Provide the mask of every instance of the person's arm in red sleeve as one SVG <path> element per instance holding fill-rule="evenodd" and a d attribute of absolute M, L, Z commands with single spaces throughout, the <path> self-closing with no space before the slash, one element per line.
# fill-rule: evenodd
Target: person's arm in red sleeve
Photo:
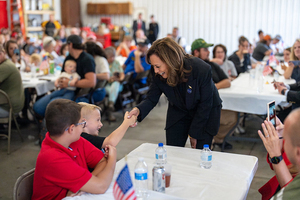
<path fill-rule="evenodd" d="M 107 162 L 106 166 L 102 168 L 102 164 L 97 164 L 93 172 L 94 175 L 90 178 L 90 180 L 79 190 L 86 192 L 94 194 L 101 194 L 105 193 L 109 186 L 112 180 L 115 168 L 116 160 L 116 148 L 110 145 L 107 145 L 107 146 L 109 153 L 107 158 Z"/>

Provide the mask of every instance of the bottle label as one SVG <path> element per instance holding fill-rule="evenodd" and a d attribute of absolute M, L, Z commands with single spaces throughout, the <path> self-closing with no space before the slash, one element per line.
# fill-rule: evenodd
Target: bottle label
<path fill-rule="evenodd" d="M 156 159 L 166 159 L 166 154 L 160 154 L 162 155 L 156 154 Z"/>
<path fill-rule="evenodd" d="M 212 155 L 209 155 L 205 154 L 203 155 L 203 154 L 201 156 L 201 160 L 204 161 L 212 161 Z"/>
<path fill-rule="evenodd" d="M 135 173 L 135 179 L 138 180 L 147 180 L 148 179 L 147 174 L 148 173 Z"/>
<path fill-rule="evenodd" d="M 208 161 L 211 161 L 212 159 L 212 155 L 209 155 L 208 157 Z"/>

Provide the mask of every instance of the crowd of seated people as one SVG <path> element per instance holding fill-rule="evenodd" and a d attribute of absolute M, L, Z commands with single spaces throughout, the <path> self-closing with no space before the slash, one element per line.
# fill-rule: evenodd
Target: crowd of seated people
<path fill-rule="evenodd" d="M 21 41 L 23 37 L 18 29 L 14 31 L 18 34 L 11 34 L 15 37 L 9 38 L 10 34 L 5 29 L 0 35 L 0 42 L 4 47 L 7 53 L 7 57 L 13 62 L 20 71 L 27 72 L 31 72 L 30 68 L 33 64 L 31 56 L 35 57 L 39 54 L 41 59 L 45 53 L 53 60 L 56 66 L 60 66 L 63 72 L 65 71 L 65 62 L 73 59 L 76 63 L 76 71 L 80 77 L 76 83 L 68 79 L 68 81 L 59 79 L 56 85 L 58 91 L 70 87 L 76 88 L 75 94 L 70 96 L 69 99 L 80 101 L 90 102 L 91 98 L 87 96 L 81 97 L 76 97 L 80 89 L 84 89 L 95 88 L 92 98 L 94 102 L 100 102 L 107 96 L 109 100 L 107 104 L 110 121 L 116 120 L 112 113 L 115 109 L 116 99 L 118 95 L 122 90 L 122 80 L 127 73 L 133 72 L 133 78 L 139 73 L 149 70 L 151 66 L 145 62 L 145 57 L 146 53 L 151 43 L 147 38 L 143 29 L 137 29 L 134 33 L 136 44 L 130 35 L 125 35 L 122 42 L 116 47 L 109 48 L 106 52 L 102 45 L 97 41 L 96 34 L 86 27 L 81 29 L 76 27 L 69 29 L 62 25 L 54 33 L 56 34 L 46 35 L 45 33 L 41 41 L 29 33 L 24 41 Z M 271 46 L 277 44 L 282 38 L 278 35 L 272 39 L 270 35 L 265 35 L 261 30 L 259 33 L 260 39 L 256 44 L 252 55 L 251 44 L 247 38 L 242 35 L 239 39 L 238 50 L 233 53 L 227 58 L 227 50 L 225 45 L 219 44 L 214 47 L 212 60 L 205 60 L 211 65 L 218 65 L 229 79 L 234 80 L 241 73 L 255 67 L 256 63 L 263 60 L 264 56 L 268 56 L 272 51 Z M 299 67 L 288 61 L 299 59 L 293 50 L 300 41 L 296 41 L 292 49 L 290 58 L 288 48 L 284 50 L 285 59 L 282 67 L 285 71 L 284 75 L 286 79 L 291 77 L 297 80 Z M 46 107 L 50 101 L 47 96 L 38 97 L 33 107 L 33 109 L 37 115 L 43 117 Z M 170 37 L 185 49 L 186 43 L 185 38 L 180 35 L 178 27 L 174 27 Z M 113 59 L 117 56 L 121 56 L 127 59 L 121 67 L 117 67 L 117 60 Z M 137 88 L 142 87 L 149 83 L 145 78 L 133 84 Z M 197 53 L 202 60 L 200 55 L 206 53 L 207 48 L 200 48 L 199 52 L 192 48 L 192 54 Z M 121 75 L 118 79 L 115 75 L 116 68 Z M 41 63 L 37 60 L 34 66 L 38 66 Z M 215 84 L 220 86 L 220 83 Z M 117 83 L 120 86 L 116 87 Z M 115 90 L 112 93 L 111 89 Z"/>

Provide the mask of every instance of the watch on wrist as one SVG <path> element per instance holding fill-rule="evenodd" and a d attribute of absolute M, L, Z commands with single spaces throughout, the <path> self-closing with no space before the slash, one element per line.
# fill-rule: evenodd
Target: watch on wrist
<path fill-rule="evenodd" d="M 282 95 L 285 95 L 286 88 L 285 90 L 284 88 L 281 92 Z"/>
<path fill-rule="evenodd" d="M 281 154 L 280 156 L 277 157 L 277 156 L 270 158 L 269 156 L 269 161 L 273 164 L 277 164 L 281 162 L 283 158 Z"/>

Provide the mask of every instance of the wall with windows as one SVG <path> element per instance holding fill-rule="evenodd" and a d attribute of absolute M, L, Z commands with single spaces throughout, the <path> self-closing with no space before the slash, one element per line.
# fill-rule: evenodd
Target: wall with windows
<path fill-rule="evenodd" d="M 202 38 L 208 42 L 216 44 L 221 43 L 226 45 L 228 49 L 228 55 L 237 49 L 239 36 L 243 35 L 247 37 L 251 43 L 258 38 L 257 31 L 261 28 L 266 34 L 270 34 L 274 37 L 277 33 L 281 35 L 286 46 L 292 45 L 296 38 L 300 38 L 300 14 L 299 10 L 300 6 L 300 0 L 116 0 L 113 2 L 133 2 L 134 13 L 141 12 L 146 13 L 143 17 L 147 24 L 147 28 L 150 20 L 150 15 L 154 14 L 157 22 L 159 23 L 160 29 L 159 38 L 165 37 L 167 33 L 171 33 L 174 26 L 179 27 L 181 35 L 186 38 L 189 45 L 195 40 L 193 39 Z M 84 25 L 98 23 L 100 22 L 100 17 L 112 17 L 112 24 L 119 25 L 131 24 L 137 16 L 119 15 L 86 15 L 86 4 L 89 2 L 108 3 L 112 0 L 81 0 L 81 11 L 82 21 Z"/>

